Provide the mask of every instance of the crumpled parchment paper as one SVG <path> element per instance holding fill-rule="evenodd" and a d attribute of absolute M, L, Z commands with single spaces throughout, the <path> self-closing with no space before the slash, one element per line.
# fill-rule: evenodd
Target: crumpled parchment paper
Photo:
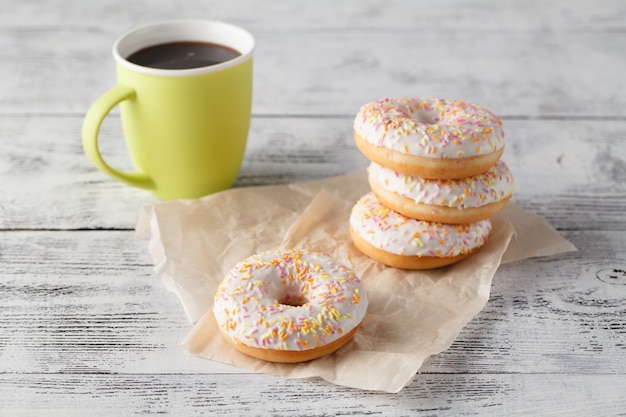
<path fill-rule="evenodd" d="M 352 206 L 369 188 L 365 170 L 352 174 L 304 183 L 233 189 L 195 200 L 182 200 L 159 203 L 142 209 L 137 227 L 138 236 L 149 239 L 149 249 L 155 264 L 155 270 L 169 290 L 178 296 L 193 326 L 182 345 L 193 354 L 249 370 L 296 378 L 319 377 L 336 384 L 370 390 L 397 392 L 410 383 L 426 359 L 448 348 L 463 328 L 485 305 L 489 297 L 492 278 L 501 263 L 572 251 L 576 248 L 563 238 L 539 216 L 521 209 L 510 202 L 505 210 L 494 217 L 492 233 L 486 245 L 467 259 L 445 268 L 422 271 L 409 271 L 386 267 L 361 254 L 351 242 L 349 235 L 349 217 Z M 217 286 L 227 271 L 241 260 L 257 252 L 278 247 L 310 249 L 327 253 L 349 266 L 363 279 L 369 300 L 368 312 L 361 327 L 353 339 L 334 354 L 308 362 L 296 364 L 280 364 L 265 362 L 239 353 L 224 340 L 217 327 L 211 308 Z"/>

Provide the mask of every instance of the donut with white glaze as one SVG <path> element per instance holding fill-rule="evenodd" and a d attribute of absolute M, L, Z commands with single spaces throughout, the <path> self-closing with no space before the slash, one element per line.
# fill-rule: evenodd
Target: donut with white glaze
<path fill-rule="evenodd" d="M 362 106 L 355 117 L 353 126 L 355 142 L 360 151 L 370 160 L 395 171 L 424 178 L 443 179 L 463 178 L 479 174 L 486 171 L 498 161 L 504 150 L 505 143 L 501 120 L 486 108 L 464 102 L 433 98 L 429 99 L 407 97 L 379 99 Z"/>
<path fill-rule="evenodd" d="M 372 162 L 368 168 L 368 177 L 371 188 L 381 203 L 398 212 L 408 217 L 434 222 L 458 224 L 470 223 L 489 218 L 504 208 L 513 194 L 514 184 L 513 176 L 505 163 L 500 159 L 496 164 L 484 173 L 463 179 L 427 179 L 401 174 Z"/>
<path fill-rule="evenodd" d="M 263 252 L 252 256 L 240 262 L 228 272 L 219 286 L 215 296 L 213 311 L 220 331 L 233 346 L 242 353 L 271 362 L 290 363 L 306 361 L 332 353 L 350 340 L 359 327 L 365 315 L 368 303 L 363 284 L 353 271 L 327 255 L 307 250 L 290 249 Z"/>
<path fill-rule="evenodd" d="M 406 269 L 425 269 L 441 267 L 460 261 L 483 246 L 487 240 L 491 230 L 491 221 L 488 219 L 468 224 L 443 224 L 408 218 L 380 203 L 371 191 L 356 202 L 351 212 L 350 221 L 350 234 L 355 245 L 361 252 L 375 260 L 389 266 Z"/>

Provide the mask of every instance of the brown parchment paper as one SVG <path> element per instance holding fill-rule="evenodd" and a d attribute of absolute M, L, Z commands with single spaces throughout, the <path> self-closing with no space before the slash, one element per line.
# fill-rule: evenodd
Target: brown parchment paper
<path fill-rule="evenodd" d="M 361 254 L 350 241 L 348 227 L 350 211 L 357 199 L 369 190 L 365 170 L 353 174 L 305 183 L 235 189 L 194 200 L 182 200 L 156 204 L 142 209 L 137 227 L 138 236 L 149 239 L 148 245 L 155 264 L 155 270 L 166 286 L 178 296 L 191 322 L 196 323 L 181 344 L 193 354 L 248 370 L 296 378 L 319 377 L 336 384 L 370 390 L 397 392 L 410 383 L 426 359 L 448 348 L 462 329 L 485 305 L 489 297 L 492 278 L 501 263 L 576 250 L 539 216 L 520 209 L 511 203 L 493 219 L 492 233 L 484 248 L 460 263 L 444 268 L 425 271 L 409 271 L 386 267 Z M 274 364 L 251 358 L 234 350 L 219 333 L 211 309 L 216 288 L 226 272 L 239 261 L 257 252 L 278 247 L 299 247 L 325 252 L 353 268 L 363 280 L 369 299 L 368 311 L 361 327 L 352 340 L 334 354 L 309 362 L 297 364 Z"/>

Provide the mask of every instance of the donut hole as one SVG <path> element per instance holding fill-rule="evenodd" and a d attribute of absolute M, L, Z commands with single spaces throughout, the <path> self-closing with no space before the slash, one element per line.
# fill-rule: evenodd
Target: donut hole
<path fill-rule="evenodd" d="M 277 301 L 282 305 L 294 307 L 300 307 L 307 304 L 310 301 L 300 293 L 293 293 L 287 292 Z"/>
<path fill-rule="evenodd" d="M 277 304 L 290 307 L 300 307 L 309 303 L 308 292 L 298 280 L 290 281 L 282 281 L 279 285 L 275 286 L 270 293 L 272 298 L 274 299 Z"/>
<path fill-rule="evenodd" d="M 440 119 L 436 117 L 436 113 L 434 112 L 420 111 L 411 115 L 412 120 L 418 123 L 423 124 L 434 125 L 438 123 Z"/>

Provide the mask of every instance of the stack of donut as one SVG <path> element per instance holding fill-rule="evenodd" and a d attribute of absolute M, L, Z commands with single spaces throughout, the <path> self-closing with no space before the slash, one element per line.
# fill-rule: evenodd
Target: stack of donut
<path fill-rule="evenodd" d="M 513 178 L 507 166 L 500 158 L 504 150 L 504 136 L 501 120 L 486 108 L 460 101 L 403 97 L 382 99 L 364 105 L 357 114 L 354 123 L 354 137 L 358 148 L 371 162 L 368 173 L 371 190 L 356 203 L 350 216 L 350 231 L 353 242 L 361 252 L 384 264 L 405 269 L 424 269 L 440 267 L 459 261 L 479 249 L 487 240 L 491 230 L 491 217 L 505 207 L 513 193 Z"/>

